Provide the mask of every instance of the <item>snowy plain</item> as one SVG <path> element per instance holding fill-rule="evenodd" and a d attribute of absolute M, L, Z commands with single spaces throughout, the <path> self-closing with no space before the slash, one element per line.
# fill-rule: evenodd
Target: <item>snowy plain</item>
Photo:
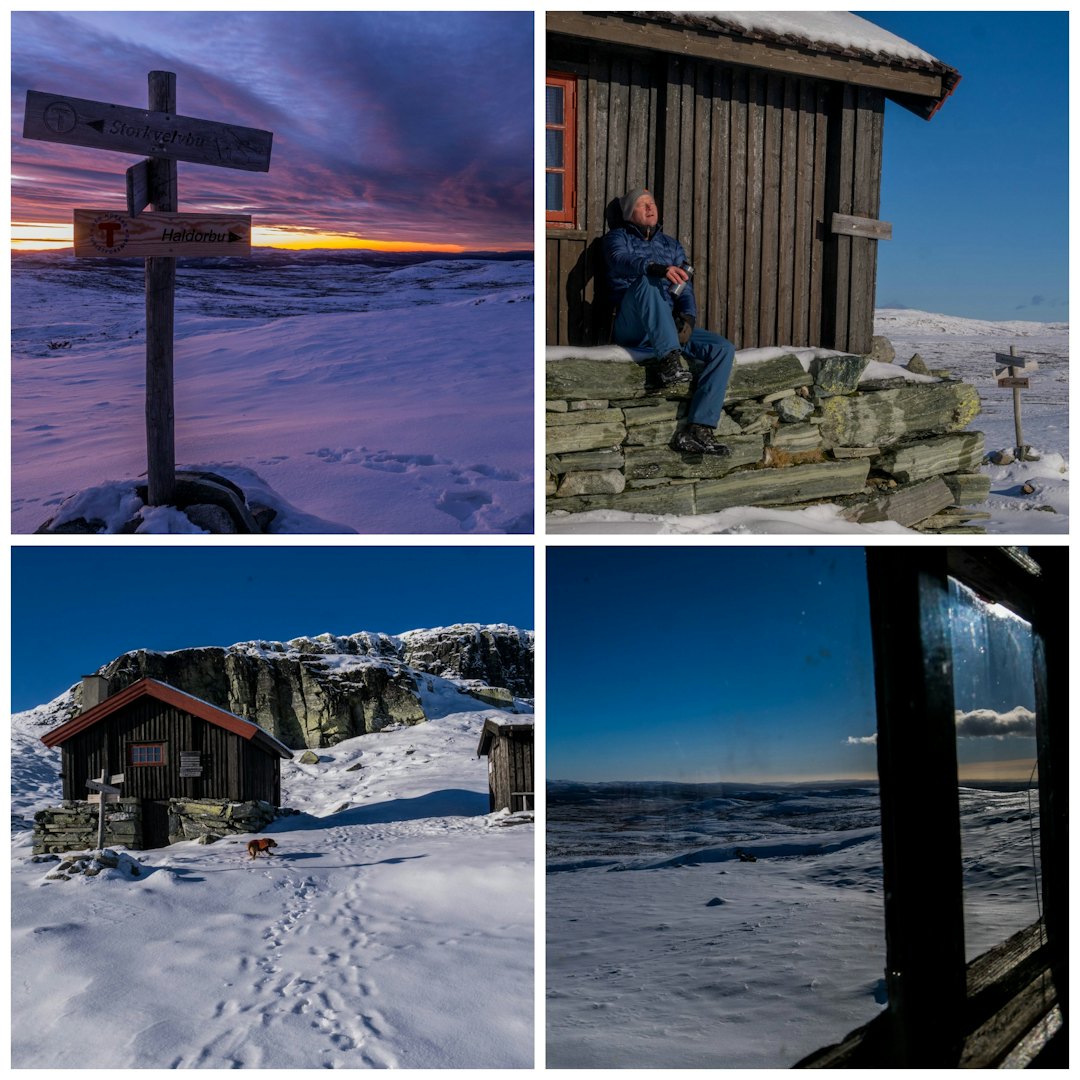
<path fill-rule="evenodd" d="M 547 877 L 547 1063 L 549 1068 L 785 1068 L 874 1018 L 887 1002 L 880 827 L 877 785 L 847 782 L 792 785 L 593 783 L 553 782 L 548 784 Z M 960 788 L 965 895 L 965 942 L 970 959 L 1037 918 L 1031 847 L 1039 832 L 1029 813 L 1028 793 L 1015 785 Z M 754 863 L 739 860 L 737 848 L 754 856 Z"/>
<path fill-rule="evenodd" d="M 998 388 L 995 379 L 995 353 L 1009 354 L 1010 346 L 1039 365 L 1028 390 L 1021 391 L 1023 436 L 1041 460 L 982 466 L 991 478 L 991 494 L 979 508 L 991 513 L 991 520 L 978 523 L 993 535 L 1068 534 L 1068 407 L 1068 324 L 1021 321 L 992 322 L 895 308 L 876 310 L 874 333 L 889 338 L 896 351 L 896 363 L 903 365 L 917 352 L 930 368 L 944 368 L 977 388 L 982 411 L 969 427 L 984 433 L 987 453 L 1016 446 L 1011 391 Z M 576 514 L 557 513 L 546 516 L 547 534 L 583 534 L 626 535 L 785 534 L 914 535 L 914 531 L 892 522 L 861 525 L 845 521 L 836 505 L 825 503 L 801 510 L 743 507 L 705 515 L 688 516 L 635 514 L 622 511 L 600 510 Z"/>
<path fill-rule="evenodd" d="M 480 706 L 455 680 L 427 676 L 420 692 L 427 722 L 358 737 L 320 751 L 317 766 L 283 761 L 283 803 L 301 813 L 279 818 L 262 833 L 278 841 L 276 856 L 249 860 L 245 836 L 131 853 L 143 866 L 137 878 L 117 869 L 64 881 L 45 880 L 57 864 L 30 861 L 33 811 L 60 802 L 59 753 L 41 745 L 42 721 L 61 701 L 12 717 L 12 1066 L 18 1068 L 527 1068 L 533 1066 L 534 830 L 528 815 L 488 814 L 486 761 L 475 754 L 487 717 L 530 718 L 532 702 L 518 701 L 516 714 Z"/>
<path fill-rule="evenodd" d="M 204 469 L 224 476 L 279 512 L 272 533 L 530 533 L 533 519 L 533 264 L 530 258 L 430 258 L 326 252 L 256 251 L 251 259 L 178 260 L 175 323 L 176 467 Z M 12 532 L 32 533 L 47 520 L 98 516 L 114 530 L 130 516 L 136 478 L 145 473 L 145 326 L 143 262 L 77 259 L 64 251 L 12 256 Z M 162 508 L 145 513 L 140 532 L 197 531 L 182 514 Z"/>

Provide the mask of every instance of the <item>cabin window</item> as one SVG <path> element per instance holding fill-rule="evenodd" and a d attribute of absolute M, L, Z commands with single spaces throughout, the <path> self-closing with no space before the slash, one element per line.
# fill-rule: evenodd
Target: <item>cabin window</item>
<path fill-rule="evenodd" d="M 576 77 L 549 72 L 546 83 L 545 124 L 545 164 L 546 220 L 550 224 L 562 227 L 572 227 L 575 223 L 575 158 L 577 125 L 576 120 Z"/>
<path fill-rule="evenodd" d="M 166 764 L 165 753 L 165 745 L 161 743 L 145 743 L 143 744 L 130 744 L 128 750 L 128 764 L 134 767 L 143 766 L 162 766 Z"/>

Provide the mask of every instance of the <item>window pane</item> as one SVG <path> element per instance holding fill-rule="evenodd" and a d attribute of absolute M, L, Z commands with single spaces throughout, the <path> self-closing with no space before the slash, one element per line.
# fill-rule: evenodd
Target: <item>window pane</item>
<path fill-rule="evenodd" d="M 564 120 L 564 91 L 562 87 L 548 85 L 546 89 L 546 124 L 562 124 Z"/>
<path fill-rule="evenodd" d="M 950 627 L 952 643 L 964 887 L 965 947 L 970 960 L 1038 919 L 1039 857 L 1038 780 L 1036 761 L 1033 641 L 1030 624 L 998 604 L 989 604 L 963 585 L 950 578 Z"/>
<path fill-rule="evenodd" d="M 564 210 L 563 191 L 563 173 L 546 173 L 546 211 L 560 211 Z"/>
<path fill-rule="evenodd" d="M 564 163 L 563 156 L 563 145 L 564 133 L 560 131 L 550 131 L 545 132 L 546 138 L 546 168 L 562 168 Z"/>
<path fill-rule="evenodd" d="M 878 1015 L 884 1004 L 885 946 L 873 667 L 864 553 L 859 549 L 611 548 L 548 549 L 547 1063 L 549 1068 L 784 1068 Z"/>

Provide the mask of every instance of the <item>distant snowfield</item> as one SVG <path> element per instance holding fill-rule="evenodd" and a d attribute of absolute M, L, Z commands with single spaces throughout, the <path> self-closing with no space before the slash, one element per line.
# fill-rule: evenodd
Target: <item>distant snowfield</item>
<path fill-rule="evenodd" d="M 245 853 L 246 835 L 205 846 L 187 842 L 135 855 L 148 871 L 132 880 L 115 871 L 64 881 L 45 881 L 54 864 L 30 862 L 32 812 L 59 801 L 58 754 L 40 744 L 39 709 L 13 717 L 12 968 L 12 1065 L 16 1068 L 527 1068 L 533 1065 L 533 825 L 500 826 L 507 814 L 488 815 L 486 760 L 475 755 L 484 718 L 507 715 L 461 695 L 455 682 L 430 676 L 422 698 L 428 722 L 357 738 L 319 752 L 319 765 L 283 764 L 283 802 L 303 813 L 279 819 L 263 833 L 278 840 L 277 856 L 252 862 Z"/>
<path fill-rule="evenodd" d="M 176 296 L 175 395 L 176 465 L 218 472 L 279 511 L 272 532 L 441 533 L 530 532 L 533 502 L 533 263 L 529 260 L 442 260 L 373 266 L 341 255 L 268 253 L 242 265 L 180 263 Z M 86 492 L 81 505 L 65 507 L 65 518 L 93 514 L 117 528 L 128 518 L 135 479 L 146 472 L 143 269 L 52 254 L 15 257 L 12 272 L 12 531 L 32 533 L 76 493 Z M 145 515 L 141 532 L 193 531 L 186 517 L 162 509 Z"/>
<path fill-rule="evenodd" d="M 880 823 L 876 785 L 826 784 L 743 791 L 727 784 L 722 797 L 649 793 L 633 798 L 634 785 L 613 785 L 629 794 L 607 797 L 601 785 L 580 785 L 577 800 L 560 802 L 560 784 L 549 784 L 547 883 L 547 1064 L 549 1068 L 787 1068 L 874 1018 L 887 1002 Z M 967 956 L 972 958 L 1037 919 L 1027 793 L 961 788 Z M 747 849 L 758 861 L 741 862 L 735 848 Z"/>
<path fill-rule="evenodd" d="M 1011 391 L 996 387 L 994 353 L 1008 353 L 1010 346 L 1039 364 L 1029 390 L 1021 392 L 1024 439 L 1040 454 L 1042 460 L 984 467 L 991 478 L 991 494 L 977 509 L 991 512 L 991 520 L 980 523 L 993 535 L 1067 534 L 1069 518 L 1068 487 L 1068 324 L 1019 321 L 990 322 L 901 309 L 878 309 L 874 333 L 888 337 L 897 351 L 896 363 L 905 364 L 917 351 L 931 368 L 946 368 L 977 388 L 983 410 L 970 427 L 985 433 L 987 452 L 1015 446 Z M 858 525 L 845 521 L 833 503 L 796 511 L 746 507 L 698 516 L 650 515 L 604 510 L 569 515 L 561 513 L 548 515 L 545 530 L 550 534 L 788 534 L 911 535 L 913 531 L 892 522 Z"/>

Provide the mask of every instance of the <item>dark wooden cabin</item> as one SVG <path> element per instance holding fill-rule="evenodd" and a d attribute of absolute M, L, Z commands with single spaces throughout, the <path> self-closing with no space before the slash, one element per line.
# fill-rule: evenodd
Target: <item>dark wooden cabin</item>
<path fill-rule="evenodd" d="M 477 753 L 488 758 L 489 793 L 489 813 L 505 808 L 513 812 L 534 809 L 533 749 L 534 743 L 534 724 L 530 722 L 503 722 L 488 718 L 484 725 Z"/>
<path fill-rule="evenodd" d="M 588 345 L 606 341 L 612 313 L 605 296 L 600 239 L 619 211 L 611 203 L 631 188 L 645 186 L 656 195 L 664 230 L 682 242 L 694 267 L 700 326 L 722 333 L 740 348 L 776 345 L 819 346 L 866 353 L 871 345 L 876 276 L 876 245 L 891 229 L 879 220 L 884 108 L 887 98 L 929 119 L 960 80 L 957 72 L 897 38 L 887 52 L 849 44 L 888 34 L 849 13 L 754 13 L 750 19 L 733 13 L 547 13 L 547 340 L 549 345 Z"/>
<path fill-rule="evenodd" d="M 122 796 L 142 800 L 143 843 L 146 848 L 165 846 L 168 842 L 168 808 L 170 798 L 229 800 L 235 802 L 263 800 L 277 806 L 280 801 L 280 761 L 292 757 L 291 751 L 258 725 L 158 681 L 146 677 L 102 701 L 51 731 L 41 739 L 49 747 L 61 747 L 64 800 L 87 800 L 87 780 L 123 773 Z"/>

